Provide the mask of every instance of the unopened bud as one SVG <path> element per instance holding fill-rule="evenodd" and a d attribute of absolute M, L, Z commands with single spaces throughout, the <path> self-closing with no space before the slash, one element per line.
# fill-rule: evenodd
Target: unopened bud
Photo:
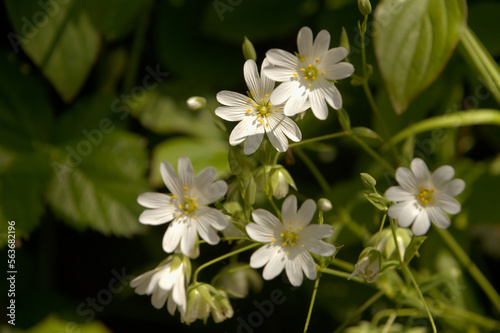
<path fill-rule="evenodd" d="M 318 209 L 323 212 L 326 212 L 331 210 L 332 209 L 332 205 L 331 201 L 325 198 L 320 198 L 318 201 Z"/>
<path fill-rule="evenodd" d="M 358 7 L 361 14 L 365 16 L 370 14 L 372 10 L 371 4 L 369 0 L 358 0 Z"/>
<path fill-rule="evenodd" d="M 249 59 L 256 61 L 257 59 L 257 57 L 255 49 L 253 45 L 249 39 L 245 36 L 244 39 L 244 41 L 242 45 L 242 49 L 245 60 L 251 60 Z"/>
<path fill-rule="evenodd" d="M 376 180 L 370 175 L 366 173 L 362 173 L 360 174 L 363 185 L 367 188 L 371 189 L 375 187 L 376 185 Z"/>
<path fill-rule="evenodd" d="M 342 27 L 342 29 L 340 37 L 340 46 L 343 47 L 347 49 L 348 53 L 350 52 L 350 45 L 347 33 L 344 27 Z"/>
<path fill-rule="evenodd" d="M 207 102 L 205 98 L 198 96 L 193 96 L 188 99 L 186 103 L 187 103 L 187 105 L 190 109 L 195 111 L 203 109 L 207 104 Z"/>

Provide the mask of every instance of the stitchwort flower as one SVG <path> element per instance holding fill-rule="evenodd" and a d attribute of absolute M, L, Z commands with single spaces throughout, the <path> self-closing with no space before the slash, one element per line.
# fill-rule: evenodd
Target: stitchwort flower
<path fill-rule="evenodd" d="M 288 148 L 288 141 L 287 137 L 296 142 L 300 141 L 302 137 L 300 130 L 294 121 L 284 115 L 283 105 L 279 104 L 272 104 L 270 101 L 270 95 L 273 91 L 275 82 L 263 74 L 260 77 L 258 71 L 255 61 L 251 60 L 246 60 L 244 67 L 244 75 L 247 86 L 249 90 L 249 97 L 239 93 L 227 91 L 222 91 L 217 94 L 217 100 L 225 106 L 218 107 L 215 111 L 216 115 L 227 121 L 239 121 L 231 133 L 229 140 L 231 145 L 235 146 L 245 141 L 244 146 L 244 153 L 248 155 L 253 153 L 258 149 L 262 142 L 265 133 L 274 147 L 281 152 L 285 152 Z M 267 59 L 263 61 L 262 67 L 269 66 Z M 307 110 L 304 107 L 302 111 Z"/>
<path fill-rule="evenodd" d="M 328 115 L 327 102 L 333 109 L 340 109 L 342 105 L 342 98 L 339 91 L 331 81 L 343 79 L 353 74 L 354 68 L 352 64 L 341 61 L 346 57 L 348 52 L 346 48 L 340 47 L 329 49 L 330 39 L 330 34 L 325 30 L 320 31 L 313 43 L 313 34 L 310 28 L 304 27 L 299 31 L 297 39 L 298 54 L 294 55 L 286 51 L 278 49 L 272 49 L 267 52 L 266 56 L 272 66 L 268 66 L 264 68 L 265 75 L 278 82 L 282 82 L 274 91 L 271 96 L 271 102 L 275 104 L 285 103 L 284 113 L 288 116 L 292 116 L 303 111 L 304 106 L 309 102 L 313 113 L 320 120 L 326 119 Z"/>
<path fill-rule="evenodd" d="M 456 214 L 461 211 L 461 205 L 454 197 L 460 194 L 465 189 L 465 182 L 461 179 L 452 179 L 455 173 L 453 167 L 447 165 L 439 167 L 431 175 L 425 162 L 419 158 L 414 158 L 411 163 L 411 170 L 404 167 L 399 167 L 396 171 L 396 179 L 400 185 L 390 187 L 385 193 L 386 198 L 397 203 L 389 208 L 388 213 L 392 218 L 397 219 L 398 223 L 401 227 L 408 227 L 412 224 L 412 231 L 417 236 L 423 235 L 429 230 L 431 220 L 438 227 L 444 229 L 448 228 L 451 222 L 449 216 L 445 213 Z"/>
<path fill-rule="evenodd" d="M 191 268 L 190 260 L 180 254 L 176 254 L 171 256 L 163 263 L 154 269 L 143 274 L 137 277 L 130 282 L 130 287 L 135 288 L 135 292 L 140 295 L 152 295 L 151 301 L 153 306 L 158 309 L 162 308 L 167 301 L 167 309 L 172 316 L 178 307 L 181 314 L 186 313 L 186 281 L 189 279 Z"/>
<path fill-rule="evenodd" d="M 287 276 L 291 284 L 295 286 L 301 286 L 304 273 L 307 278 L 314 280 L 317 276 L 315 264 L 310 252 L 322 256 L 329 256 L 334 254 L 336 247 L 319 239 L 333 235 L 333 226 L 327 225 L 309 224 L 316 210 L 316 205 L 314 201 L 309 199 L 304 202 L 299 210 L 297 210 L 297 198 L 292 194 L 284 200 L 282 207 L 282 222 L 275 216 L 266 210 L 258 209 L 253 212 L 252 216 L 255 223 L 249 223 L 246 227 L 248 235 L 257 242 L 267 243 L 251 255 L 250 266 L 255 269 L 265 265 L 263 272 L 264 279 L 269 280 L 277 276 L 285 268 Z"/>
<path fill-rule="evenodd" d="M 172 221 L 169 226 L 163 238 L 163 249 L 168 253 L 174 252 L 179 246 L 182 253 L 188 256 L 193 255 L 198 235 L 209 244 L 214 245 L 218 243 L 220 239 L 215 230 L 222 230 L 226 227 L 228 222 L 224 215 L 216 209 L 206 206 L 222 198 L 227 192 L 227 183 L 221 180 L 215 182 L 216 168 L 210 167 L 203 169 L 195 178 L 193 167 L 188 157 L 181 157 L 178 162 L 178 177 L 169 162 L 161 162 L 160 171 L 165 184 L 172 194 L 154 193 L 149 192 L 141 194 L 138 198 L 138 203 L 147 208 L 139 217 L 139 221 L 144 224 L 157 225 Z"/>

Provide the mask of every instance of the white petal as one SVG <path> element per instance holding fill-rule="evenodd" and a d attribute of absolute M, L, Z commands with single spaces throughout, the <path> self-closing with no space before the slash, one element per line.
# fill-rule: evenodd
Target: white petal
<path fill-rule="evenodd" d="M 304 27 L 302 28 L 301 28 L 298 34 L 297 39 L 298 53 L 302 56 L 312 55 L 313 53 L 313 35 L 312 30 L 308 27 Z"/>
<path fill-rule="evenodd" d="M 250 107 L 246 106 L 220 106 L 222 107 L 218 107 L 215 111 L 215 114 L 221 118 L 227 121 L 240 121 L 246 116 L 248 108 Z"/>
<path fill-rule="evenodd" d="M 282 104 L 290 98 L 299 87 L 299 82 L 297 81 L 291 81 L 289 82 L 285 82 L 279 85 L 272 93 L 270 97 L 271 102 L 275 105 L 279 105 Z"/>
<path fill-rule="evenodd" d="M 184 232 L 183 230 L 184 228 L 184 224 L 175 221 L 171 223 L 167 229 L 166 233 L 164 235 L 162 244 L 164 251 L 168 253 L 172 253 L 177 247 L 178 246 L 182 236 Z"/>
<path fill-rule="evenodd" d="M 252 214 L 253 221 L 260 225 L 267 226 L 272 230 L 276 230 L 280 229 L 284 226 L 283 225 L 278 218 L 266 210 L 262 209 L 256 209 Z"/>
<path fill-rule="evenodd" d="M 259 268 L 263 266 L 268 263 L 271 258 L 280 250 L 279 246 L 271 245 L 273 244 L 269 244 L 261 247 L 253 253 L 250 259 L 250 266 L 253 268 Z"/>
<path fill-rule="evenodd" d="M 246 117 L 235 126 L 230 135 L 229 141 L 231 145 L 235 146 L 241 143 L 250 135 L 255 134 L 256 130 L 256 125 L 254 124 L 255 120 L 254 117 Z"/>
<path fill-rule="evenodd" d="M 311 109 L 316 118 L 320 119 L 321 120 L 325 120 L 328 116 L 328 109 L 327 104 L 324 97 L 321 95 L 320 91 L 316 89 L 312 91 L 309 95 L 309 101 L 311 105 Z"/>
<path fill-rule="evenodd" d="M 286 260 L 285 256 L 286 256 L 285 252 L 279 248 L 278 252 L 277 250 L 266 265 L 263 271 L 263 277 L 265 280 L 269 280 L 274 278 L 281 273 L 285 265 Z"/>
<path fill-rule="evenodd" d="M 348 53 L 347 49 L 343 47 L 338 47 L 328 50 L 327 53 L 322 57 L 321 61 L 322 67 L 323 69 L 323 64 L 327 66 L 330 66 L 335 64 L 345 59 Z"/>
<path fill-rule="evenodd" d="M 416 178 L 418 183 L 420 183 L 427 182 L 430 178 L 430 173 L 428 168 L 426 164 L 422 159 L 418 158 L 414 158 L 411 163 L 411 169 Z"/>
<path fill-rule="evenodd" d="M 328 81 L 323 79 L 318 79 L 318 85 L 319 87 L 317 88 L 330 106 L 336 110 L 338 110 L 342 108 L 342 97 L 340 93 L 336 87 Z"/>
<path fill-rule="evenodd" d="M 300 251 L 297 255 L 301 258 L 302 268 L 302 269 L 304 273 L 308 279 L 315 280 L 317 276 L 317 272 L 315 264 L 313 259 L 311 255 L 306 251 Z"/>
<path fill-rule="evenodd" d="M 417 236 L 421 236 L 425 234 L 428 230 L 430 226 L 430 221 L 426 210 L 422 210 L 418 215 L 416 218 L 414 224 L 413 222 L 412 230 L 416 237 Z"/>
<path fill-rule="evenodd" d="M 288 260 L 286 260 L 286 272 L 288 279 L 293 286 L 300 286 L 303 281 L 303 277 L 302 266 L 307 264 L 302 262 L 303 258 L 298 255 L 297 251 L 291 250 L 288 256 Z"/>
<path fill-rule="evenodd" d="M 320 225 L 318 224 L 309 224 L 307 227 L 303 228 L 303 230 L 300 235 L 300 238 L 305 237 L 309 237 L 314 240 L 314 239 L 327 238 L 333 235 L 333 228 L 331 225 L 325 224 Z"/>
<path fill-rule="evenodd" d="M 440 228 L 445 229 L 449 227 L 451 223 L 450 219 L 439 207 L 433 206 L 431 206 L 426 209 L 430 219 L 434 224 Z"/>
<path fill-rule="evenodd" d="M 135 278 L 130 282 L 130 286 L 133 288 L 137 288 L 135 292 L 141 295 L 145 294 L 145 292 L 153 275 L 155 274 L 155 270 L 151 270 L 151 271 L 146 272 Z M 141 290 L 137 287 L 142 286 Z"/>
<path fill-rule="evenodd" d="M 171 204 L 172 200 L 171 196 L 161 193 L 147 192 L 139 195 L 137 201 L 139 204 L 147 208 L 159 208 L 167 206 Z"/>
<path fill-rule="evenodd" d="M 276 117 L 270 116 L 267 119 L 266 133 L 270 141 L 274 148 L 281 152 L 285 152 L 288 148 L 288 140 L 284 134 L 278 122 Z"/>
<path fill-rule="evenodd" d="M 296 219 L 297 215 L 297 199 L 295 195 L 289 195 L 283 202 L 281 211 L 283 224 L 285 226 L 293 225 Z"/>
<path fill-rule="evenodd" d="M 250 223 L 246 226 L 246 230 L 249 236 L 254 240 L 258 242 L 260 242 L 267 243 L 272 241 L 272 239 L 275 239 L 275 230 L 266 225 L 261 225 L 254 223 Z"/>
<path fill-rule="evenodd" d="M 309 224 L 313 217 L 316 211 L 316 203 L 311 199 L 307 199 L 302 205 L 297 212 L 296 220 L 296 224 L 300 224 L 302 227 L 306 227 Z"/>
<path fill-rule="evenodd" d="M 307 95 L 305 86 L 299 86 L 290 97 L 286 103 L 285 106 L 284 111 L 285 115 L 289 116 L 293 116 L 304 111 L 304 105 L 308 99 L 308 93 Z"/>
<path fill-rule="evenodd" d="M 441 187 L 452 179 L 455 173 L 454 168 L 448 165 L 445 165 L 440 167 L 433 172 L 431 177 L 432 179 L 433 184 L 437 187 Z"/>
<path fill-rule="evenodd" d="M 196 221 L 196 228 L 201 238 L 211 245 L 215 245 L 219 243 L 220 239 L 218 235 L 216 233 L 211 226 L 209 222 L 202 217 L 198 217 Z"/>
<path fill-rule="evenodd" d="M 321 30 L 316 37 L 314 41 L 313 52 L 313 58 L 322 58 L 323 56 L 328 50 L 330 43 L 330 35 L 328 31 L 326 30 Z"/>
<path fill-rule="evenodd" d="M 299 59 L 294 55 L 286 51 L 279 49 L 271 49 L 266 53 L 266 57 L 270 63 L 275 66 L 286 68 L 299 68 Z M 270 67 L 266 67 L 264 70 L 265 75 L 274 80 L 279 81 L 272 76 L 273 75 L 268 75 L 267 69 Z"/>
<path fill-rule="evenodd" d="M 453 197 L 454 197 L 460 194 L 464 190 L 466 185 L 465 183 L 466 182 L 461 179 L 455 179 L 446 184 L 446 185 L 443 190 L 443 192 L 444 192 Z"/>
<path fill-rule="evenodd" d="M 257 66 L 254 60 L 250 59 L 245 62 L 244 67 L 244 75 L 245 81 L 250 92 L 250 93 L 254 93 L 256 95 L 260 95 L 261 91 L 260 90 L 260 77 L 258 71 Z"/>
<path fill-rule="evenodd" d="M 228 221 L 223 213 L 216 209 L 211 207 L 199 207 L 196 212 L 198 214 L 197 218 L 205 223 L 210 226 L 220 231 L 225 229 L 228 225 Z M 193 221 L 196 223 L 196 219 Z"/>
<path fill-rule="evenodd" d="M 177 175 L 172 167 L 169 162 L 162 162 L 160 165 L 160 172 L 162 176 L 162 178 L 166 186 L 170 191 L 172 193 L 178 196 L 183 192 L 182 187 L 183 189 L 183 185 L 180 184 L 179 179 Z"/>
<path fill-rule="evenodd" d="M 259 147 L 261 145 L 264 135 L 264 131 L 263 126 L 257 126 L 254 134 L 250 134 L 245 141 L 244 148 L 244 153 L 247 155 L 253 154 Z"/>
<path fill-rule="evenodd" d="M 450 214 L 458 214 L 461 210 L 461 204 L 455 199 L 448 195 L 442 192 L 439 196 L 435 197 L 436 202 L 434 203 L 441 208 L 446 212 Z"/>
<path fill-rule="evenodd" d="M 420 190 L 419 185 L 415 176 L 408 168 L 403 167 L 399 167 L 396 171 L 396 179 L 403 189 L 409 193 L 414 194 L 418 194 Z"/>
<path fill-rule="evenodd" d="M 172 205 L 171 205 L 160 208 L 154 209 L 150 209 L 143 211 L 139 217 L 139 222 L 143 224 L 150 225 L 157 225 L 165 223 L 170 221 L 174 219 L 175 217 L 176 208 Z"/>
<path fill-rule="evenodd" d="M 217 93 L 216 97 L 218 102 L 224 105 L 229 106 L 235 106 L 248 107 L 250 105 L 248 101 L 248 97 L 242 94 L 236 92 L 228 91 L 225 90 L 218 93 Z"/>
<path fill-rule="evenodd" d="M 153 306 L 157 309 L 161 309 L 165 303 L 170 293 L 169 291 L 166 291 L 160 288 L 158 288 L 154 291 L 156 292 L 153 292 L 151 300 Z"/>
<path fill-rule="evenodd" d="M 418 204 L 416 200 L 404 202 L 394 205 L 390 207 L 388 212 L 390 216 L 398 220 L 398 224 L 402 227 L 408 227 L 412 224 L 416 217 L 422 209 Z"/>
<path fill-rule="evenodd" d="M 196 228 L 193 224 L 192 222 L 187 222 L 186 221 L 184 229 L 183 227 L 183 233 L 181 237 L 181 250 L 183 254 L 187 254 L 191 253 L 195 244 L 197 232 Z"/>
<path fill-rule="evenodd" d="M 228 187 L 226 181 L 220 180 L 207 185 L 199 186 L 198 184 L 194 187 L 192 193 L 191 191 L 191 196 L 195 198 L 198 205 L 207 205 L 212 203 L 222 198 L 226 194 Z"/>
<path fill-rule="evenodd" d="M 179 277 L 177 283 L 174 285 L 172 293 L 172 298 L 174 302 L 178 304 L 181 309 L 181 311 L 185 312 L 186 310 L 186 292 L 184 280 L 184 274 L 182 273 Z"/>
<path fill-rule="evenodd" d="M 280 115 L 273 116 L 273 115 L 269 117 L 271 122 L 270 126 L 275 126 L 280 128 L 287 137 L 296 142 L 300 141 L 302 139 L 302 135 L 300 129 L 296 123 L 291 119 L 285 115 L 279 114 Z M 276 126 L 273 122 L 277 122 Z"/>
<path fill-rule="evenodd" d="M 194 180 L 194 170 L 190 160 L 188 157 L 180 157 L 178 161 L 178 173 L 180 181 L 183 186 L 191 187 L 192 184 Z"/>
<path fill-rule="evenodd" d="M 264 59 L 261 66 L 261 73 L 260 90 L 262 95 L 269 94 L 272 92 L 275 86 L 275 81 L 268 77 L 265 73 L 264 68 L 267 67 L 272 66 L 267 58 L 264 58 Z M 265 96 L 258 96 L 258 99 L 265 98 Z"/>
<path fill-rule="evenodd" d="M 408 201 L 414 199 L 415 197 L 413 194 L 409 193 L 400 186 L 390 186 L 392 187 L 388 188 L 384 195 L 388 200 L 397 202 L 404 201 Z"/>
<path fill-rule="evenodd" d="M 266 77 L 270 78 L 274 81 L 281 82 L 285 82 L 296 81 L 297 69 L 298 68 L 290 67 L 289 67 L 267 66 L 269 67 L 266 67 L 264 73 Z"/>
<path fill-rule="evenodd" d="M 329 80 L 340 80 L 346 78 L 350 76 L 354 73 L 354 66 L 350 63 L 345 62 L 341 62 L 339 63 L 327 66 L 321 66 L 321 69 L 325 72 L 325 76 L 324 77 Z"/>
<path fill-rule="evenodd" d="M 337 248 L 333 245 L 317 239 L 307 238 L 305 238 L 304 244 L 304 248 L 308 250 L 308 251 L 321 256 L 330 256 L 334 254 L 336 249 Z"/>
<path fill-rule="evenodd" d="M 208 167 L 200 171 L 200 172 L 195 179 L 195 187 L 199 189 L 203 189 L 205 187 L 210 185 L 214 180 L 216 176 L 217 170 L 213 167 Z"/>

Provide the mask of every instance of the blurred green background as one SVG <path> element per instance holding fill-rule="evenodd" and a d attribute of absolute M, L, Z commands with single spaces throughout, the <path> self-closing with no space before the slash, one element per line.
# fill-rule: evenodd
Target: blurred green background
<path fill-rule="evenodd" d="M 143 1 L 125 0 L 4 0 L 0 14 L 1 40 L 0 58 L 0 246 L 5 250 L 7 221 L 15 220 L 17 241 L 16 329 L 27 330 L 52 314 L 69 323 L 48 323 L 50 331 L 71 331 L 73 323 L 83 324 L 81 332 L 122 331 L 187 331 L 232 332 L 257 309 L 255 302 L 267 300 L 274 289 L 282 290 L 287 299 L 253 331 L 270 332 L 303 328 L 313 284 L 310 280 L 296 290 L 280 278 L 265 283 L 263 290 L 242 300 L 233 300 L 234 317 L 218 325 L 196 322 L 189 327 L 180 324 L 179 319 L 152 307 L 149 297 L 135 295 L 127 283 L 134 277 L 152 268 L 165 257 L 160 245 L 165 227 L 145 228 L 136 220 L 142 209 L 136 202 L 137 195 L 149 190 L 165 191 L 157 168 L 163 159 L 175 165 L 179 156 L 190 156 L 196 172 L 209 165 L 217 167 L 221 178 L 228 174 L 228 142 L 215 126 L 208 111 L 190 111 L 184 101 L 193 94 L 206 97 L 213 108 L 217 107 L 215 95 L 220 89 L 244 92 L 242 43 L 245 35 L 255 44 L 259 65 L 270 47 L 296 51 L 296 34 L 303 25 L 311 27 L 315 34 L 324 28 L 332 34 L 331 47 L 338 46 L 341 27 L 345 27 L 351 43 L 350 61 L 357 67 L 361 62 L 357 21 L 361 19 L 355 0 L 224 0 L 206 1 L 184 0 Z M 451 231 L 490 280 L 499 288 L 500 238 L 498 195 L 500 184 L 500 131 L 493 125 L 446 130 L 444 142 L 431 141 L 430 133 L 418 136 L 416 151 L 427 155 L 430 168 L 451 163 L 469 186 L 461 197 L 463 211 L 455 220 Z M 349 140 L 338 140 L 303 147 L 334 187 L 330 196 L 335 208 L 325 218 L 337 228 L 336 244 L 345 246 L 337 257 L 354 263 L 363 245 L 348 225 L 356 222 L 368 231 L 376 231 L 378 214 L 362 198 L 363 187 L 357 175 L 368 171 L 378 179 L 381 193 L 391 184 L 381 168 Z M 454 54 L 439 79 L 428 88 L 401 117 L 394 115 L 377 70 L 370 38 L 368 38 L 368 60 L 375 68 L 371 84 L 389 130 L 393 134 L 419 120 L 459 109 L 498 107 L 487 95 L 476 73 L 468 68 L 458 54 Z M 309 331 L 331 331 L 372 294 L 373 289 L 333 277 L 323 278 Z M 469 1 L 469 24 L 494 57 L 500 57 L 500 3 L 496 1 Z M 350 85 L 348 78 L 338 84 L 353 124 L 378 129 L 361 88 Z M 462 270 L 430 231 L 428 242 L 422 247 L 418 268 L 430 274 L 444 268 Z M 441 297 L 443 302 L 466 304 L 469 309 L 491 315 L 484 298 L 465 274 L 454 280 L 457 298 Z M 302 199 L 325 197 L 300 159 L 286 165 L 297 184 Z M 304 139 L 337 131 L 340 127 L 333 113 L 322 123 L 308 113 L 300 125 Z M 231 247 L 223 244 L 217 247 L 203 246 L 198 264 L 215 257 Z M 207 282 L 219 267 L 205 270 Z M 122 275 L 124 284 L 109 285 Z M 2 292 L 7 289 L 4 278 L 0 284 Z M 88 324 L 95 319 L 102 324 Z M 0 315 L 6 320 L 3 306 Z"/>

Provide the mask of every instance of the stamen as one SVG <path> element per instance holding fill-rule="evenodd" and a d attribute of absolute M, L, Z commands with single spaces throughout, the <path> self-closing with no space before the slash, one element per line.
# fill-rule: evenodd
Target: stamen
<path fill-rule="evenodd" d="M 287 250 L 286 255 L 289 255 L 289 251 L 288 252 Z"/>
<path fill-rule="evenodd" d="M 182 206 L 182 205 L 179 204 L 178 207 L 180 209 L 184 208 Z"/>
<path fill-rule="evenodd" d="M 269 98 L 269 94 L 265 94 L 266 99 L 268 96 Z"/>
<path fill-rule="evenodd" d="M 247 111 L 249 114 L 251 112 L 251 108 L 248 108 Z"/>
<path fill-rule="evenodd" d="M 304 79 L 307 80 L 309 78 L 306 76 L 304 76 Z"/>
<path fill-rule="evenodd" d="M 271 243 L 274 243 L 275 241 L 275 239 L 273 237 L 271 240 Z"/>
<path fill-rule="evenodd" d="M 264 100 L 262 99 L 259 100 L 261 101 L 259 102 L 264 103 Z"/>
<path fill-rule="evenodd" d="M 268 113 L 264 115 L 266 116 L 264 117 L 268 117 L 270 114 L 270 113 Z"/>
<path fill-rule="evenodd" d="M 184 214 L 187 215 L 188 213 L 187 209 L 186 211 L 185 209 Z"/>
<path fill-rule="evenodd" d="M 308 67 L 311 68 L 313 67 L 312 64 L 309 64 Z"/>
<path fill-rule="evenodd" d="M 186 195 L 184 195 L 184 199 L 186 199 L 187 201 L 188 197 L 187 195 Z"/>
<path fill-rule="evenodd" d="M 318 61 L 321 59 L 317 58 L 315 60 L 316 62 L 320 62 Z"/>
<path fill-rule="evenodd" d="M 297 73 L 293 73 L 293 76 L 297 77 L 299 75 Z"/>
<path fill-rule="evenodd" d="M 197 218 L 197 217 L 196 215 L 191 218 L 195 219 Z"/>
<path fill-rule="evenodd" d="M 306 59 L 303 57 L 301 55 L 299 59 L 302 61 L 304 61 Z"/>
<path fill-rule="evenodd" d="M 251 103 L 252 101 L 252 99 L 250 98 L 248 98 L 248 102 Z"/>
<path fill-rule="evenodd" d="M 308 84 L 308 87 L 311 87 L 311 84 Z"/>
<path fill-rule="evenodd" d="M 302 231 L 303 229 L 299 227 L 297 229 L 298 231 Z"/>
<path fill-rule="evenodd" d="M 325 75 L 325 72 L 323 71 L 320 73 L 323 75 Z"/>
<path fill-rule="evenodd" d="M 189 188 L 185 186 L 185 187 L 182 188 L 186 191 L 190 190 L 189 189 Z"/>
<path fill-rule="evenodd" d="M 174 195 L 172 195 L 173 200 L 174 199 L 176 199 L 178 198 Z"/>
<path fill-rule="evenodd" d="M 259 122 L 262 123 L 263 123 L 263 119 L 260 119 Z"/>
<path fill-rule="evenodd" d="M 305 71 L 305 68 L 301 68 L 301 71 Z"/>

